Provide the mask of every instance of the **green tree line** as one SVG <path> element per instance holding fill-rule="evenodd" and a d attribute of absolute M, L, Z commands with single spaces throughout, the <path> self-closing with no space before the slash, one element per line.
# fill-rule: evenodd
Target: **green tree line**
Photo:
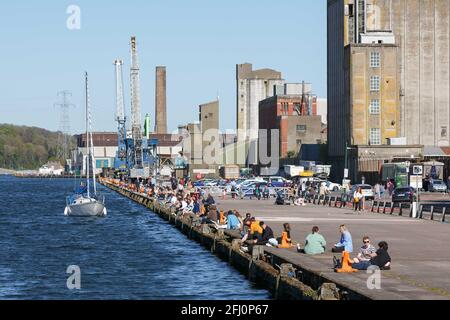
<path fill-rule="evenodd" d="M 34 127 L 18 126 L 6 124 L 0 124 L 0 168 L 15 170 L 33 170 L 38 168 L 49 161 L 59 161 L 64 165 L 64 159 L 59 159 L 58 155 L 60 155 L 61 147 L 58 143 L 58 139 L 59 133 L 50 131 L 43 129 Z M 75 145 L 74 137 L 71 137 L 71 148 Z"/>

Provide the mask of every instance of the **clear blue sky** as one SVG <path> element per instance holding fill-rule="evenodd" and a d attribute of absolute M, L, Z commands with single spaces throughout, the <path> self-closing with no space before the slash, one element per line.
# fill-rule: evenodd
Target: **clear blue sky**
<path fill-rule="evenodd" d="M 19 1 L 2 2 L 0 21 L 0 122 L 43 127 L 52 130 L 58 129 L 58 110 L 52 106 L 57 101 L 56 92 L 63 90 L 73 91 L 73 102 L 77 107 L 71 111 L 72 134 L 83 131 L 83 72 L 89 71 L 95 130 L 101 131 L 115 131 L 114 59 L 124 59 L 125 95 L 127 111 L 130 107 L 129 78 L 129 40 L 131 35 L 137 35 L 141 67 L 142 117 L 148 112 L 154 120 L 154 70 L 157 65 L 167 65 L 168 122 L 171 130 L 182 124 L 198 120 L 197 105 L 214 100 L 219 93 L 221 104 L 221 129 L 235 129 L 235 64 L 247 62 L 253 63 L 255 68 L 271 68 L 281 71 L 287 81 L 296 82 L 303 80 L 313 83 L 314 91 L 321 97 L 326 97 L 326 0 L 151 0 L 107 1 L 93 0 L 71 1 L 49 0 L 43 1 Z M 81 7 L 81 30 L 69 31 L 66 27 L 67 7 L 73 4 Z"/>

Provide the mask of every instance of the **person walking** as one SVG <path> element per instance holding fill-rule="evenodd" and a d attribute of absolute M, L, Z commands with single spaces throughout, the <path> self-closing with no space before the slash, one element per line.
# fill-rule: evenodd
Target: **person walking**
<path fill-rule="evenodd" d="M 362 210 L 363 200 L 364 197 L 362 193 L 362 189 L 360 188 L 358 188 L 354 193 L 353 198 L 355 213 L 356 211 L 360 211 Z"/>
<path fill-rule="evenodd" d="M 390 179 L 387 184 L 387 188 L 389 193 L 389 197 L 392 197 L 393 192 L 395 187 L 393 182 Z"/>
<path fill-rule="evenodd" d="M 303 199 L 306 195 L 307 189 L 307 187 L 306 183 L 304 180 L 301 185 L 301 190 Z"/>
<path fill-rule="evenodd" d="M 261 191 L 262 193 L 260 185 L 258 184 L 255 189 L 254 192 L 255 197 L 259 200 L 261 200 Z"/>
<path fill-rule="evenodd" d="M 377 199 L 378 200 L 382 199 L 381 198 L 381 184 L 379 183 L 378 182 L 375 186 L 375 191 Z"/>

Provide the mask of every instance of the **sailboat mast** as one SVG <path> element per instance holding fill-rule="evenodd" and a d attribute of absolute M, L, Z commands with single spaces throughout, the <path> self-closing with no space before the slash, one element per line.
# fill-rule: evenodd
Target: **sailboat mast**
<path fill-rule="evenodd" d="M 91 123 L 92 125 L 91 117 L 91 113 L 89 117 L 90 121 L 90 140 L 92 159 L 93 180 L 93 182 L 94 195 L 97 195 L 96 178 L 96 173 L 95 156 L 94 158 L 95 153 L 93 141 L 93 137 L 92 128 Z"/>
<path fill-rule="evenodd" d="M 90 197 L 90 175 L 89 170 L 90 172 L 90 155 L 91 149 L 90 151 L 89 132 L 89 101 L 88 80 L 88 74 L 89 73 L 85 72 L 85 90 L 86 102 L 85 100 L 86 106 L 86 141 L 87 153 L 86 168 L 87 188 L 87 196 Z"/>

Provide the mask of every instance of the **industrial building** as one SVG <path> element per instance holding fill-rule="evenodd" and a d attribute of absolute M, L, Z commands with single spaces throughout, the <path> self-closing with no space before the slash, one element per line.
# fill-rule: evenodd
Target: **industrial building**
<path fill-rule="evenodd" d="M 334 178 L 342 178 L 345 167 L 350 168 L 350 179 L 358 182 L 362 175 L 366 176 L 378 170 L 381 163 L 404 157 L 405 151 L 411 157 L 418 153 L 410 150 L 423 150 L 423 146 L 449 146 L 450 138 L 447 131 L 450 123 L 450 52 L 450 0 L 328 0 L 328 129 L 329 157 L 335 167 Z"/>
<path fill-rule="evenodd" d="M 183 137 L 183 152 L 189 163 L 189 170 L 190 176 L 194 178 L 199 175 L 206 176 L 218 176 L 220 167 L 226 164 L 235 164 L 235 156 L 236 134 L 232 133 L 223 133 L 219 131 L 220 117 L 220 102 L 218 100 L 199 105 L 199 121 L 178 127 L 179 135 Z"/>
<path fill-rule="evenodd" d="M 96 174 L 100 174 L 104 168 L 113 168 L 115 159 L 118 149 L 118 137 L 117 132 L 112 133 L 108 132 L 93 132 L 92 134 L 94 162 L 96 166 Z M 76 173 L 86 175 L 86 163 L 88 155 L 86 134 L 75 135 L 77 141 L 77 145 L 76 149 L 72 151 L 72 155 L 71 159 L 72 165 L 72 170 Z"/>
<path fill-rule="evenodd" d="M 207 133 L 212 134 L 216 134 L 213 132 L 219 132 L 219 124 L 220 116 L 219 112 L 220 112 L 219 100 L 207 103 L 206 103 L 199 106 L 199 122 L 201 127 L 200 129 L 203 136 Z M 210 139 L 203 139 L 203 154 L 213 141 L 206 141 Z"/>
<path fill-rule="evenodd" d="M 282 92 L 282 94 L 271 97 L 264 100 L 259 103 L 259 129 L 266 133 L 265 137 L 260 137 L 260 141 L 267 138 L 268 153 L 273 154 L 270 130 L 278 130 L 279 134 L 279 142 L 277 142 L 277 149 L 279 149 L 279 154 L 280 158 L 286 158 L 289 153 L 298 154 L 301 148 L 302 144 L 320 144 L 327 143 L 322 134 L 323 128 L 321 116 L 317 114 L 317 97 L 311 93 L 303 94 L 283 94 L 287 91 Z"/>
<path fill-rule="evenodd" d="M 243 148 L 239 148 L 240 152 L 244 150 L 244 155 L 238 155 L 239 159 L 245 159 L 245 162 L 252 165 L 257 164 L 258 156 L 257 157 L 258 150 L 257 146 L 259 123 L 259 102 L 274 95 L 274 87 L 284 85 L 284 81 L 282 77 L 282 73 L 271 69 L 267 69 L 253 70 L 252 64 L 246 63 L 236 65 L 237 97 L 237 126 L 238 144 L 246 146 Z"/>

